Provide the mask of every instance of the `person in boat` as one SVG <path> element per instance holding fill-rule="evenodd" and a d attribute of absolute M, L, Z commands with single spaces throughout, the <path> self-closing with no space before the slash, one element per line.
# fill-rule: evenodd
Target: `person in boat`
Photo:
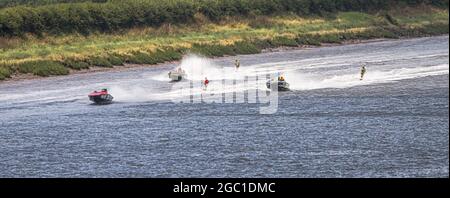
<path fill-rule="evenodd" d="M 360 75 L 361 73 L 361 77 L 360 80 L 363 80 L 364 77 L 367 70 L 366 71 L 366 67 L 364 64 L 361 68 Z"/>
<path fill-rule="evenodd" d="M 236 70 L 238 70 L 240 66 L 240 62 L 237 58 L 235 61 L 235 66 Z"/>
<path fill-rule="evenodd" d="M 285 78 L 283 76 L 279 76 L 278 79 L 278 81 L 285 81 Z"/>

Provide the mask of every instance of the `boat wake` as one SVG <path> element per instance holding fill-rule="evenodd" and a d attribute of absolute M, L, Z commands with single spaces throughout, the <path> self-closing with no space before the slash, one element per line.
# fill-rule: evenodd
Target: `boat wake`
<path fill-rule="evenodd" d="M 402 80 L 449 74 L 448 53 L 448 48 L 428 48 L 419 50 L 398 50 L 392 53 L 387 53 L 383 50 L 365 52 L 363 57 L 359 51 L 331 54 L 327 56 L 310 56 L 308 51 L 292 52 L 299 56 L 289 60 L 266 57 L 261 57 L 264 61 L 259 60 L 258 56 L 271 56 L 269 55 L 256 55 L 250 58 L 255 63 L 251 64 L 243 59 L 240 69 L 236 70 L 234 66 L 234 58 L 226 58 L 214 60 L 191 54 L 184 57 L 179 65 L 187 74 L 186 80 L 171 84 L 167 73 L 174 68 L 147 72 L 143 78 L 123 78 L 109 82 L 106 75 L 103 79 L 89 79 L 89 81 L 75 82 L 76 86 L 63 87 L 57 84 L 53 85 L 42 83 L 32 91 L 23 91 L 12 89 L 0 91 L 0 103 L 7 105 L 31 105 L 35 103 L 44 104 L 51 104 L 55 102 L 74 101 L 78 102 L 87 100 L 87 95 L 90 91 L 102 88 L 108 88 L 115 101 L 122 102 L 144 102 L 172 100 L 190 96 L 218 96 L 222 94 L 246 92 L 250 90 L 267 90 L 265 83 L 271 76 L 283 75 L 289 84 L 292 91 L 300 91 L 320 89 L 339 89 L 357 86 L 365 86 L 383 83 L 393 83 Z M 362 63 L 367 63 L 367 71 L 364 80 L 360 81 L 359 70 Z M 206 90 L 201 84 L 205 77 L 211 82 Z M 187 92 L 176 89 L 177 86 L 188 87 L 195 87 Z M 285 56 L 290 56 L 288 51 Z M 449 46 L 445 42 L 443 46 Z"/>
<path fill-rule="evenodd" d="M 301 73 L 301 71 L 286 72 L 286 77 L 289 81 L 293 90 L 309 90 L 329 88 L 347 88 L 355 86 L 372 85 L 372 84 L 389 83 L 408 79 L 419 78 L 429 76 L 449 74 L 449 64 L 443 64 L 441 65 L 412 68 L 403 68 L 388 70 L 378 70 L 368 71 L 363 80 L 360 80 L 359 73 L 355 72 L 351 73 L 345 73 L 330 75 L 322 75 L 319 73 Z"/>
<path fill-rule="evenodd" d="M 243 66 L 237 71 L 231 66 L 227 66 L 223 67 L 216 65 L 209 60 L 198 56 L 191 55 L 187 57 L 182 61 L 181 66 L 188 74 L 188 81 L 180 82 L 181 86 L 188 87 L 193 84 L 200 85 L 188 92 L 183 92 L 175 89 L 167 92 L 162 92 L 153 94 L 152 99 L 170 100 L 179 97 L 186 97 L 190 95 L 218 95 L 222 93 L 242 92 L 255 89 L 267 90 L 265 83 L 268 74 L 281 75 L 285 76 L 290 85 L 291 90 L 296 91 L 332 88 L 338 89 L 384 83 L 390 83 L 402 80 L 438 75 L 449 75 L 449 64 L 430 65 L 413 67 L 413 66 L 401 67 L 384 63 L 368 67 L 368 71 L 363 80 L 360 80 L 359 67 L 358 63 L 352 64 L 345 64 L 342 62 L 335 62 L 329 61 L 316 63 L 317 68 L 312 67 L 310 64 L 303 66 L 301 65 L 308 61 L 285 61 Z M 200 87 L 201 81 L 204 77 L 207 77 L 212 82 L 206 91 Z M 233 84 L 224 84 L 224 81 L 236 80 Z M 258 76 L 259 82 L 255 82 L 255 76 Z M 388 62 L 393 60 L 385 58 Z M 427 55 L 426 57 L 436 57 Z"/>

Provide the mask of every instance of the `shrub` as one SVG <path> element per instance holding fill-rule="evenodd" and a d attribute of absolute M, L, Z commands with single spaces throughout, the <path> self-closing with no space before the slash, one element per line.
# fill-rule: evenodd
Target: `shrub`
<path fill-rule="evenodd" d="M 421 28 L 421 32 L 426 35 L 431 35 L 448 34 L 449 32 L 449 26 L 448 24 L 438 23 L 431 23 L 433 24 L 428 24 Z"/>
<path fill-rule="evenodd" d="M 56 62 L 48 61 L 48 63 L 40 65 L 33 69 L 33 74 L 35 75 L 47 77 L 47 76 L 56 75 L 65 75 L 69 74 L 69 70 L 66 68 L 61 64 Z"/>
<path fill-rule="evenodd" d="M 0 64 L 0 80 L 3 80 L 7 78 L 10 78 L 11 74 L 11 70 L 8 68 L 4 66 L 1 66 Z"/>
<path fill-rule="evenodd" d="M 236 54 L 233 49 L 233 46 L 222 45 L 218 44 L 194 44 L 191 50 L 195 53 L 198 53 L 205 56 L 214 57 L 220 57 L 226 55 L 234 55 Z"/>
<path fill-rule="evenodd" d="M 335 33 L 331 33 L 329 34 L 325 34 L 317 36 L 315 37 L 319 37 L 316 39 L 318 40 L 322 43 L 341 43 L 341 38 L 339 34 Z"/>
<path fill-rule="evenodd" d="M 33 70 L 39 63 L 35 61 L 31 62 L 29 62 L 21 63 L 16 66 L 18 71 L 21 73 L 25 73 L 23 74 L 29 73 L 33 73 Z"/>
<path fill-rule="evenodd" d="M 235 43 L 234 44 L 234 52 L 237 54 L 253 54 L 260 53 L 261 51 L 261 49 L 259 48 L 254 44 L 248 41 L 240 41 Z"/>
<path fill-rule="evenodd" d="M 169 61 L 173 61 L 182 59 L 182 50 L 178 50 L 171 48 L 166 48 L 164 51 L 165 55 L 168 59 Z"/>
<path fill-rule="evenodd" d="M 149 53 L 138 51 L 134 52 L 131 52 L 133 53 L 129 56 L 128 56 L 126 61 L 129 63 L 138 64 L 156 64 L 157 62 L 153 59 Z"/>
<path fill-rule="evenodd" d="M 257 39 L 253 41 L 254 45 L 260 49 L 265 49 L 269 48 L 274 47 L 270 41 L 266 39 Z"/>
<path fill-rule="evenodd" d="M 113 67 L 113 65 L 109 62 L 107 58 L 99 56 L 93 56 L 95 57 L 90 57 L 88 60 L 89 64 L 92 65 L 102 67 Z"/>
<path fill-rule="evenodd" d="M 112 65 L 117 66 L 122 66 L 124 65 L 124 61 L 118 56 L 111 54 L 110 53 L 107 57 L 107 59 Z"/>
<path fill-rule="evenodd" d="M 21 73 L 31 73 L 35 75 L 42 76 L 61 75 L 65 75 L 69 74 L 69 70 L 62 64 L 58 62 L 52 61 L 31 61 L 27 62 L 21 63 L 17 65 L 17 70 Z"/>
<path fill-rule="evenodd" d="M 317 46 L 321 45 L 321 42 L 311 35 L 298 35 L 296 39 L 296 42 L 301 45 L 312 45 Z"/>
<path fill-rule="evenodd" d="M 67 59 L 63 61 L 62 64 L 66 67 L 77 70 L 85 69 L 89 69 L 89 64 L 85 62 L 80 60 Z"/>
<path fill-rule="evenodd" d="M 282 36 L 277 36 L 279 37 L 276 37 L 272 40 L 270 41 L 272 45 L 273 46 L 277 47 L 282 46 L 288 46 L 293 47 L 298 46 L 298 45 L 297 41 L 293 38 L 286 37 Z"/>

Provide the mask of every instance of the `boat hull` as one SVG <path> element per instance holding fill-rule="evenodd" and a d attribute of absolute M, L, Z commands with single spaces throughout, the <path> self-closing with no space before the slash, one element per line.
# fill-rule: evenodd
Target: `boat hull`
<path fill-rule="evenodd" d="M 89 97 L 90 101 L 94 102 L 96 104 L 102 105 L 107 104 L 111 104 L 113 100 L 113 97 L 109 94 L 104 94 L 106 95 L 90 96 Z"/>
<path fill-rule="evenodd" d="M 172 81 L 176 82 L 181 81 L 185 78 L 185 74 L 183 73 L 171 72 L 169 73 L 169 77 Z"/>
<path fill-rule="evenodd" d="M 278 81 L 278 91 L 288 91 L 290 90 L 289 86 L 290 87 L 289 83 L 288 83 L 284 81 Z M 270 89 L 271 89 L 272 84 L 276 84 L 276 83 L 272 81 L 268 81 L 266 84 L 267 88 Z"/>

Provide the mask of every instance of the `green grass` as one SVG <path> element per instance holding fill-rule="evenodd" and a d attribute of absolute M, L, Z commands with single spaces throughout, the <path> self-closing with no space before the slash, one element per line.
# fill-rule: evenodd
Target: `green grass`
<path fill-rule="evenodd" d="M 343 12 L 331 17 L 310 17 L 304 18 L 294 15 L 248 18 L 230 18 L 224 21 L 216 22 L 203 21 L 194 25 L 174 25 L 170 27 L 134 29 L 126 32 L 114 34 L 94 34 L 87 36 L 75 34 L 56 36 L 44 35 L 43 37 L 27 36 L 19 38 L 0 39 L 0 66 L 0 79 L 2 80 L 16 73 L 31 73 L 42 76 L 57 75 L 64 75 L 69 73 L 70 69 L 76 70 L 87 69 L 92 66 L 110 67 L 123 65 L 127 63 L 138 64 L 156 64 L 169 61 L 180 60 L 185 53 L 196 53 L 211 57 L 241 54 L 250 54 L 259 53 L 263 49 L 283 46 L 316 45 L 323 43 L 339 43 L 349 40 L 360 40 L 376 38 L 388 38 L 413 37 L 448 34 L 448 11 L 434 8 L 403 8 L 405 9 L 381 13 L 370 14 L 355 12 Z"/>
<path fill-rule="evenodd" d="M 40 76 L 46 77 L 54 75 L 65 75 L 69 74 L 69 70 L 62 64 L 58 62 L 52 61 L 28 61 L 30 62 L 26 62 L 18 64 L 14 66 L 17 70 L 19 72 L 24 74 L 31 73 L 35 75 Z"/>

